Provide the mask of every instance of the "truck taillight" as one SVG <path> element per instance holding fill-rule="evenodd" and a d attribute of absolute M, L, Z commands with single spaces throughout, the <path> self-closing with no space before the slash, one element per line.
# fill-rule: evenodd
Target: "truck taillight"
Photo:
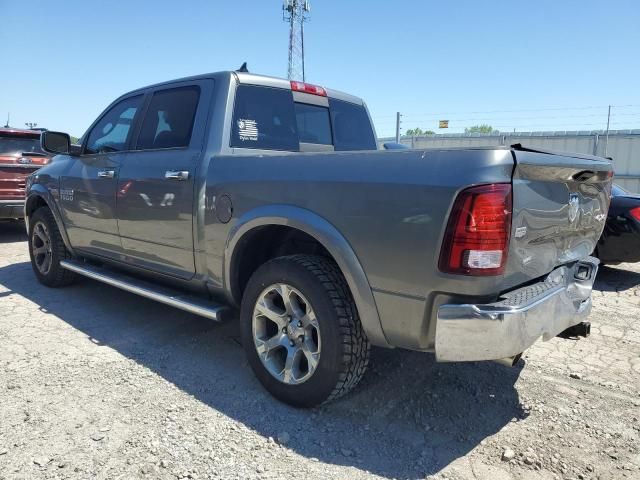
<path fill-rule="evenodd" d="M 316 95 L 326 97 L 328 92 L 322 87 L 302 82 L 296 81 L 291 81 L 291 90 L 294 91 Z"/>
<path fill-rule="evenodd" d="M 507 182 L 473 187 L 463 190 L 456 198 L 446 230 L 439 262 L 440 270 L 447 273 L 470 275 L 498 275 L 504 272 L 508 251 L 511 226 L 512 206 L 512 187 Z"/>

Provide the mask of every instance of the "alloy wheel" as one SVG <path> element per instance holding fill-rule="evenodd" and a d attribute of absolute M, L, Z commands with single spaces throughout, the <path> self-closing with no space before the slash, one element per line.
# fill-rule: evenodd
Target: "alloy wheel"
<path fill-rule="evenodd" d="M 316 316 L 310 303 L 301 292 L 289 285 L 282 283 L 278 283 L 265 288 L 256 301 L 252 319 L 252 327 L 254 344 L 261 362 L 273 377 L 286 384 L 293 385 L 303 383 L 312 376 L 318 365 L 321 345 L 319 325 Z"/>
<path fill-rule="evenodd" d="M 47 275 L 52 266 L 52 250 L 50 233 L 46 225 L 42 222 L 38 222 L 34 225 L 32 237 L 32 250 L 34 262 L 39 272 L 43 275 Z"/>

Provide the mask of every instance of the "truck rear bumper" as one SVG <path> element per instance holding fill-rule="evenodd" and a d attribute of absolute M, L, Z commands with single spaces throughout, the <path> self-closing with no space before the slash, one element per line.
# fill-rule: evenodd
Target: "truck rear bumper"
<path fill-rule="evenodd" d="M 0 200 L 0 219 L 21 218 L 24 216 L 24 199 L 19 199 L 15 200 Z"/>
<path fill-rule="evenodd" d="M 481 305 L 466 304 L 458 305 L 445 304 L 438 308 L 435 342 L 436 359 L 441 362 L 495 360 L 517 355 L 525 350 L 541 337 L 546 341 L 556 336 L 566 329 L 583 321 L 591 309 L 591 293 L 598 267 L 599 261 L 591 256 L 576 263 L 555 269 L 543 281 L 515 290 L 504 295 L 496 303 Z"/>

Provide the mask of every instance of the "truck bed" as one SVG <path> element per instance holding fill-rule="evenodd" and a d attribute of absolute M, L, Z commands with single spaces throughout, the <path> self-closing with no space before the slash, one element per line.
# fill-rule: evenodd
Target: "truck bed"
<path fill-rule="evenodd" d="M 206 196 L 212 198 L 224 191 L 234 198 L 234 207 L 241 223 L 243 214 L 265 205 L 299 207 L 326 219 L 344 235 L 361 263 L 371 286 L 387 338 L 391 344 L 421 350 L 433 348 L 435 323 L 430 321 L 439 305 L 448 301 L 495 301 L 501 293 L 544 276 L 557 266 L 591 254 L 599 236 L 608 204 L 611 164 L 605 159 L 525 152 L 510 148 L 411 150 L 222 156 L 213 158 L 208 174 Z M 437 265 L 444 233 L 454 200 L 461 190 L 472 185 L 513 182 L 513 217 L 509 258 L 504 275 L 477 277 L 442 273 Z M 215 246 L 231 229 L 231 225 L 222 234 L 214 215 L 208 215 L 206 237 L 211 265 L 221 261 L 221 253 Z M 581 213 L 576 223 L 569 222 L 569 202 L 571 193 L 578 193 Z M 589 169 L 597 172 L 596 176 L 580 183 L 571 179 L 572 175 Z M 414 334 L 415 330 L 423 332 L 418 339 Z"/>

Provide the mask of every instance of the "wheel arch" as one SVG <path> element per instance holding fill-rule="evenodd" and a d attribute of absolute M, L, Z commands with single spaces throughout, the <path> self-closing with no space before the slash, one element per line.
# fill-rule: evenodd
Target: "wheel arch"
<path fill-rule="evenodd" d="M 74 253 L 71 245 L 59 211 L 51 193 L 46 188 L 39 184 L 33 184 L 25 201 L 25 208 L 24 212 L 25 216 L 25 224 L 28 232 L 29 228 L 29 218 L 38 208 L 47 207 L 52 213 L 61 235 L 66 248 L 70 253 Z"/>
<path fill-rule="evenodd" d="M 254 209 L 243 215 L 229 233 L 224 253 L 224 278 L 227 295 L 236 304 L 240 303 L 243 289 L 240 266 L 244 255 L 250 252 L 260 238 L 260 233 L 270 228 L 276 228 L 291 232 L 298 232 L 314 240 L 338 266 L 353 296 L 365 332 L 371 343 L 378 346 L 390 346 L 384 334 L 372 291 L 363 268 L 351 246 L 341 233 L 329 221 L 306 209 L 285 205 L 273 205 Z"/>

